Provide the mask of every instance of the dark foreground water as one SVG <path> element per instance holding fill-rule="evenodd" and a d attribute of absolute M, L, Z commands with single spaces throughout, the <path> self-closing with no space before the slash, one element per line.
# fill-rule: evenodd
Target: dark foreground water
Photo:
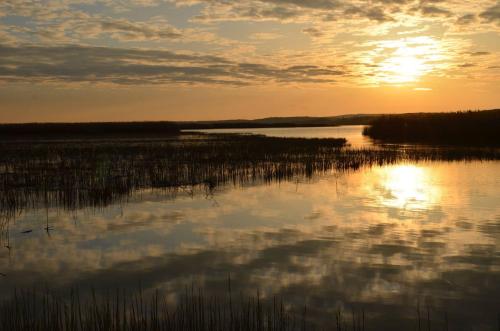
<path fill-rule="evenodd" d="M 500 161 L 471 161 L 467 162 L 426 162 L 367 167 L 355 171 L 317 175 L 312 178 L 244 186 L 228 184 L 206 193 L 187 190 L 178 192 L 175 197 L 148 190 L 134 194 L 128 203 L 115 204 L 101 209 L 85 209 L 69 212 L 53 209 L 21 212 L 2 234 L 0 253 L 0 292 L 4 297 L 15 288 L 28 288 L 41 285 L 53 288 L 92 287 L 101 290 L 120 288 L 158 289 L 173 302 L 191 284 L 213 294 L 227 292 L 227 279 L 230 274 L 233 291 L 253 295 L 258 291 L 263 297 L 278 295 L 290 306 L 308 306 L 308 317 L 320 324 L 332 324 L 338 308 L 366 312 L 367 330 L 404 330 L 416 328 L 417 306 L 426 320 L 428 311 L 434 329 L 441 329 L 446 315 L 452 330 L 497 330 L 500 307 Z"/>

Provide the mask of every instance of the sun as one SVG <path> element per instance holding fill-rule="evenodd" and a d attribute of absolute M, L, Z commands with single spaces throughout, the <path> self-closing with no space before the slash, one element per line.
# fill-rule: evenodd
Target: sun
<path fill-rule="evenodd" d="M 400 56 L 395 56 L 390 58 L 383 63 L 380 70 L 383 71 L 386 76 L 385 78 L 385 82 L 390 83 L 402 83 L 415 82 L 422 76 L 425 71 L 425 64 L 423 60 L 413 55 L 402 55 Z"/>
<path fill-rule="evenodd" d="M 402 84 L 416 82 L 423 76 L 433 71 L 437 62 L 442 59 L 442 50 L 439 41 L 429 37 L 416 37 L 397 40 L 384 41 L 379 43 L 378 48 L 381 59 L 379 62 L 377 76 L 379 81 L 391 84 Z"/>

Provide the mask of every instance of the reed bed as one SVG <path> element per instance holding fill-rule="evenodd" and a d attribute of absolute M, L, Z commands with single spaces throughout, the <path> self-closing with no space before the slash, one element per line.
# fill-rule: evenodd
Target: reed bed
<path fill-rule="evenodd" d="M 256 296 L 233 295 L 230 289 L 224 295 L 206 296 L 202 289 L 187 288 L 173 303 L 167 300 L 166 293 L 160 293 L 157 289 L 152 292 L 118 290 L 98 294 L 93 290 L 85 292 L 73 289 L 67 292 L 53 292 L 47 289 L 41 291 L 36 289 L 16 291 L 7 299 L 0 302 L 0 329 L 14 331 L 46 331 L 76 331 L 91 330 L 114 331 L 286 331 L 326 330 L 331 331 L 350 331 L 383 330 L 389 321 L 390 329 L 425 331 L 438 330 L 475 329 L 474 322 L 450 319 L 446 311 L 442 312 L 442 316 L 431 315 L 431 308 L 427 306 L 423 307 L 417 302 L 414 314 L 404 317 L 373 315 L 363 309 L 353 310 L 339 308 L 331 312 L 326 320 L 319 322 L 309 311 L 307 306 L 292 306 L 279 297 L 262 298 L 257 291 Z M 492 330 L 500 325 L 500 315 L 496 326 L 495 319 L 488 320 L 489 324 L 484 321 L 476 321 L 478 329 Z M 402 327 L 396 327 L 400 322 Z"/>
<path fill-rule="evenodd" d="M 192 331 L 251 331 L 255 330 L 270 331 L 298 331 L 313 330 L 312 324 L 307 321 L 307 310 L 303 308 L 297 312 L 285 307 L 284 301 L 274 298 L 270 300 L 263 300 L 258 295 L 254 297 L 233 297 L 230 292 L 224 297 L 206 297 L 201 290 L 196 293 L 187 290 L 177 303 L 168 303 L 164 296 L 156 292 L 148 297 L 141 292 L 129 295 L 124 291 L 117 291 L 113 294 L 98 295 L 93 291 L 84 297 L 78 291 L 72 290 L 70 294 L 63 297 L 47 291 L 29 291 L 15 292 L 11 299 L 0 304 L 0 330 L 50 330 L 54 331 L 63 330 L 145 330 Z M 358 318 L 359 325 L 363 325 Z"/>
<path fill-rule="evenodd" d="M 322 139 L 276 138 L 253 135 L 190 135 L 169 139 L 107 140 L 51 142 L 7 143 L 0 144 L 0 216 L 5 219 L 29 208 L 61 208 L 72 210 L 86 207 L 99 208 L 115 202 L 126 201 L 135 191 L 147 189 L 155 189 L 174 194 L 180 189 L 197 187 L 210 191 L 222 185 L 231 184 L 238 185 L 256 182 L 268 182 L 288 180 L 299 177 L 309 178 L 316 174 L 331 171 L 347 171 L 366 166 L 389 164 L 404 161 L 439 160 L 483 160 L 500 159 L 500 153 L 498 149 L 425 148 L 397 148 L 353 149 L 345 148 L 345 139 Z"/>

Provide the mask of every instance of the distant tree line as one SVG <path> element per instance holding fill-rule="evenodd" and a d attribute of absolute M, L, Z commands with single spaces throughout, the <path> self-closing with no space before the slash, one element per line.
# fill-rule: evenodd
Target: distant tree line
<path fill-rule="evenodd" d="M 274 117 L 252 120 L 231 120 L 209 121 L 184 121 L 174 122 L 170 121 L 144 122 L 113 122 L 65 123 L 31 123 L 9 124 L 0 124 L 0 138 L 10 138 L 14 139 L 23 138 L 52 138 L 56 139 L 116 136 L 122 137 L 153 136 L 160 136 L 176 134 L 182 130 L 203 129 L 248 128 L 276 128 L 299 127 L 317 127 L 347 125 L 366 125 L 380 115 L 368 115 L 358 114 L 327 117 Z"/>
<path fill-rule="evenodd" d="M 31 138 L 35 137 L 48 138 L 84 137 L 109 136 L 156 136 L 171 135 L 179 133 L 179 128 L 175 123 L 171 122 L 102 122 L 100 123 L 37 123 L 15 124 L 0 124 L 0 137 L 4 138 L 18 138 L 27 137 Z"/>
<path fill-rule="evenodd" d="M 500 146 L 500 109 L 492 110 L 455 112 L 453 113 L 423 113 L 392 115 L 388 115 L 382 116 L 374 120 L 371 125 L 365 128 L 363 134 L 377 140 L 389 143 L 415 143 L 448 145 L 479 146 Z"/>
<path fill-rule="evenodd" d="M 347 125 L 367 125 L 380 115 L 369 115 L 358 114 L 354 115 L 346 115 L 327 117 L 273 117 L 251 120 L 232 120 L 208 121 L 175 122 L 179 127 L 186 130 L 193 129 L 212 129 L 247 128 L 284 128 L 307 127 L 325 127 Z"/>

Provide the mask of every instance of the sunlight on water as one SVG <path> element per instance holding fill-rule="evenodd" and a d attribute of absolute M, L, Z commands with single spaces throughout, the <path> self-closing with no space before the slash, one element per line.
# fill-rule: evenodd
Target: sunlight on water
<path fill-rule="evenodd" d="M 419 166 L 411 165 L 401 165 L 394 167 L 390 167 L 381 169 L 378 175 L 382 181 L 382 185 L 386 193 L 380 196 L 382 205 L 409 210 L 424 210 L 437 201 L 439 197 L 440 193 L 438 188 L 432 185 L 430 169 Z"/>

